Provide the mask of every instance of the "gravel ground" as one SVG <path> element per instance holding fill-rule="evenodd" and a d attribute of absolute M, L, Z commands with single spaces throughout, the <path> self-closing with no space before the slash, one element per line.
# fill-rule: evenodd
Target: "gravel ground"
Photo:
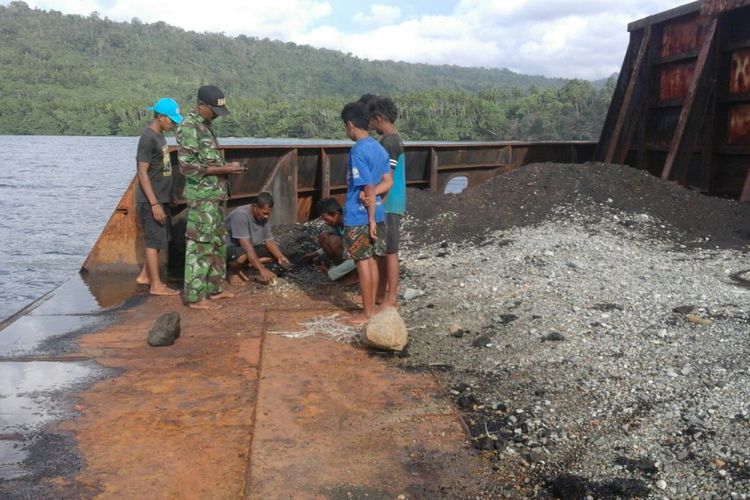
<path fill-rule="evenodd" d="M 477 479 L 486 497 L 637 498 L 749 498 L 750 492 L 750 291 L 748 255 L 748 207 L 733 201 L 706 197 L 629 168 L 605 164 L 561 165 L 543 164 L 522 168 L 457 197 L 410 190 L 410 207 L 403 225 L 401 311 L 411 334 L 408 355 L 389 360 L 407 369 L 434 370 L 455 398 L 473 437 L 472 443 L 486 463 L 486 474 Z M 320 228 L 316 223 L 286 238 L 302 253 L 310 247 L 306 236 Z"/>

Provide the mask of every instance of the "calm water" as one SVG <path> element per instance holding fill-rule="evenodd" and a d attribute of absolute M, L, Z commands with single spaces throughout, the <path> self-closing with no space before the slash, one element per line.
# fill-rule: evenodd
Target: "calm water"
<path fill-rule="evenodd" d="M 77 272 L 135 172 L 135 150 L 138 138 L 105 137 L 0 136 L 0 167 L 4 173 L 0 181 L 0 318 L 6 317 L 63 282 Z"/>
<path fill-rule="evenodd" d="M 0 136 L 0 164 L 3 174 L 0 178 L 0 320 L 7 317 L 76 274 L 135 173 L 136 137 Z M 308 141 L 290 140 L 225 139 L 223 144 L 274 143 L 303 143 Z"/>

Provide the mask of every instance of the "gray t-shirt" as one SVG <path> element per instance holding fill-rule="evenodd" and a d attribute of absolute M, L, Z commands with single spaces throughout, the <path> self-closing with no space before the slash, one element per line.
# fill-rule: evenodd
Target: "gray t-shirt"
<path fill-rule="evenodd" d="M 140 138 L 138 145 L 136 159 L 139 162 L 149 162 L 148 175 L 155 195 L 160 203 L 170 203 L 172 195 L 172 173 L 169 152 L 166 140 L 164 136 L 154 131 L 150 128 L 146 128 Z M 149 203 L 140 185 L 139 184 L 136 193 L 136 201 L 139 203 Z"/>
<path fill-rule="evenodd" d="M 253 246 L 259 245 L 269 240 L 273 240 L 270 223 L 267 221 L 257 221 L 251 214 L 251 205 L 246 205 L 235 208 L 225 219 L 225 223 L 228 245 L 239 245 L 239 239 L 248 239 Z"/>

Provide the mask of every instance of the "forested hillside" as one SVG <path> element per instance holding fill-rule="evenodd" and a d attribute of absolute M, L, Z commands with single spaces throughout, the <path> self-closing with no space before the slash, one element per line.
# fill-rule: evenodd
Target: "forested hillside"
<path fill-rule="evenodd" d="M 190 32 L 162 23 L 146 24 L 135 19 L 127 23 L 113 22 L 94 13 L 86 17 L 32 9 L 21 1 L 0 7 L 0 90 L 4 102 L 0 110 L 0 134 L 136 135 L 150 116 L 143 108 L 161 95 L 174 97 L 187 109 L 192 104 L 198 85 L 214 82 L 226 91 L 232 114 L 218 122 L 223 135 L 266 137 L 341 138 L 343 134 L 338 113 L 344 103 L 364 93 L 391 95 L 403 111 L 398 125 L 407 140 L 597 139 L 612 92 L 614 80 L 601 87 L 588 82 L 521 75 L 505 69 L 486 69 L 363 60 L 344 53 L 270 40 Z"/>

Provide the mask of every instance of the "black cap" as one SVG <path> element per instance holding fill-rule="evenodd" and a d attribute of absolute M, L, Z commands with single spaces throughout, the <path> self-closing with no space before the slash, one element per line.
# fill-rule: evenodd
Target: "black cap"
<path fill-rule="evenodd" d="M 198 91 L 198 100 L 210 106 L 214 113 L 218 116 L 225 116 L 231 112 L 226 108 L 225 95 L 219 88 L 213 85 L 206 85 L 200 87 Z"/>

